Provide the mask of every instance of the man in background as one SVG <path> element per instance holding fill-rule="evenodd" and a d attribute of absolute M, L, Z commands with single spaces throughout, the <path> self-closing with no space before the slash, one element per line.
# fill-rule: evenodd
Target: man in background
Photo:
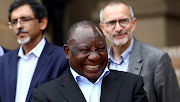
<path fill-rule="evenodd" d="M 154 47 L 138 41 L 134 36 L 133 38 L 133 31 L 135 30 L 136 24 L 136 18 L 135 18 L 131 7 L 127 4 L 120 1 L 112 1 L 102 8 L 100 12 L 100 26 L 104 33 L 110 41 L 112 45 L 109 49 L 108 53 L 109 63 L 109 69 L 128 72 L 136 74 L 142 76 L 144 81 L 144 88 L 147 93 L 147 95 L 149 102 L 179 102 L 180 98 L 180 92 L 178 84 L 176 75 L 169 56 L 167 53 L 159 49 Z"/>
<path fill-rule="evenodd" d="M 32 93 L 35 88 L 42 84 L 68 72 L 69 70 L 69 65 L 67 60 L 65 57 L 62 47 L 56 46 L 49 43 L 43 36 L 45 30 L 48 22 L 47 17 L 47 11 L 44 5 L 39 2 L 35 0 L 16 0 L 9 6 L 9 24 L 8 22 L 9 27 L 13 32 L 19 44 L 21 44 L 20 48 L 11 51 L 0 58 L 0 95 L 0 102 L 32 102 Z"/>

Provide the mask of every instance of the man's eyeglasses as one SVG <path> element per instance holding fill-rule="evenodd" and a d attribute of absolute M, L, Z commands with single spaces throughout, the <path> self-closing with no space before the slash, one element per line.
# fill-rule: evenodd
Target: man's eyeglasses
<path fill-rule="evenodd" d="M 129 21 L 129 19 L 125 18 L 124 19 L 120 19 L 119 21 L 109 21 L 106 23 L 105 23 L 107 27 L 112 29 L 115 28 L 116 24 L 116 22 L 118 22 L 120 26 L 124 26 L 123 27 L 128 25 Z"/>
<path fill-rule="evenodd" d="M 29 21 L 34 20 L 32 19 L 37 19 L 37 18 L 23 17 L 22 18 L 21 16 L 20 21 L 17 20 L 19 19 L 15 19 L 8 23 L 8 25 L 9 29 L 13 29 L 17 27 L 18 22 L 20 22 L 21 25 L 23 26 L 29 23 Z"/>

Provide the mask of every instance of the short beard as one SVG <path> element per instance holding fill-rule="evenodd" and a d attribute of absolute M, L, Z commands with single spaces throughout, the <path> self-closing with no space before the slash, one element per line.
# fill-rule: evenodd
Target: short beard
<path fill-rule="evenodd" d="M 17 42 L 22 45 L 24 44 L 28 44 L 26 43 L 30 42 L 30 37 L 28 37 L 22 40 L 17 39 Z"/>
<path fill-rule="evenodd" d="M 107 37 L 111 43 L 117 46 L 121 46 L 125 44 L 129 41 L 133 34 L 131 33 L 133 33 L 133 29 L 131 27 L 131 30 L 129 32 L 125 31 L 120 32 L 119 34 L 121 34 L 126 33 L 126 32 L 130 34 L 130 38 L 128 35 L 124 42 L 120 43 L 114 40 L 113 37 L 115 35 L 119 35 L 116 33 L 117 34 L 112 34 L 110 35 L 105 32 L 107 36 Z"/>

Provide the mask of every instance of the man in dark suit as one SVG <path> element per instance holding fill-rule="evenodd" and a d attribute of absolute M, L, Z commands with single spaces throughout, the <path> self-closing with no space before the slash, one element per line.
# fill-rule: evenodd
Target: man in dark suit
<path fill-rule="evenodd" d="M 32 102 L 32 95 L 33 89 L 44 83 L 53 79 L 68 72 L 69 70 L 69 66 L 68 61 L 65 57 L 63 50 L 63 48 L 58 46 L 52 45 L 43 37 L 43 34 L 48 22 L 47 17 L 47 12 L 45 7 L 39 2 L 35 0 L 16 0 L 10 5 L 9 12 L 9 22 L 8 24 L 10 29 L 12 29 L 14 34 L 21 46 L 20 48 L 14 50 L 9 52 L 0 58 L 0 102 Z"/>
<path fill-rule="evenodd" d="M 3 48 L 0 44 L 0 57 L 9 51 L 10 51 L 10 50 Z"/>
<path fill-rule="evenodd" d="M 133 31 L 135 30 L 136 24 L 136 18 L 135 18 L 131 7 L 127 4 L 120 1 L 113 1 L 109 3 L 105 6 L 105 7 L 101 9 L 100 16 L 100 26 L 104 33 L 111 42 L 112 44 L 108 52 L 109 64 L 109 68 L 115 70 L 129 72 L 142 76 L 144 81 L 144 88 L 147 93 L 148 100 L 151 102 L 179 102 L 180 98 L 180 92 L 175 72 L 172 65 L 171 60 L 167 53 L 159 49 L 149 45 L 143 43 L 138 41 L 137 39 L 133 37 Z"/>
<path fill-rule="evenodd" d="M 98 26 L 94 23 L 89 21 L 82 21 L 76 23 L 72 25 L 68 31 L 68 35 L 67 44 L 63 46 L 65 55 L 69 62 L 70 66 L 70 72 L 56 79 L 46 83 L 39 87 L 34 89 L 33 96 L 33 102 L 148 102 L 146 95 L 146 93 L 143 88 L 143 80 L 140 76 L 125 72 L 121 72 L 110 70 L 106 67 L 108 62 L 108 57 L 107 48 L 105 40 L 105 36 Z"/>

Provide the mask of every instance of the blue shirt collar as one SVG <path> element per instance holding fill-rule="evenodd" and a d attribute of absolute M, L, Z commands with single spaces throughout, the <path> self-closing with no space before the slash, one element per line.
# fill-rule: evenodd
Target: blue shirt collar
<path fill-rule="evenodd" d="M 108 51 L 108 58 L 110 62 L 118 63 L 118 64 L 122 62 L 123 62 L 123 60 L 127 58 L 130 53 L 131 52 L 134 40 L 134 38 L 133 38 L 128 48 L 123 52 L 119 58 L 119 62 L 118 62 L 113 59 L 113 55 L 111 54 L 113 54 L 112 45 L 110 47 Z"/>
<path fill-rule="evenodd" d="M 70 70 L 76 82 L 77 82 L 79 78 L 84 77 L 85 79 L 85 77 L 80 75 L 76 72 L 70 67 Z M 108 67 L 106 67 L 101 75 L 98 79 L 97 81 L 100 81 L 98 80 L 102 79 L 110 73 L 110 69 L 109 71 Z"/>
<path fill-rule="evenodd" d="M 42 51 L 45 45 L 45 41 L 46 43 L 44 36 L 41 41 L 29 52 L 27 56 L 31 54 L 34 54 L 35 56 L 40 57 Z M 22 44 L 19 50 L 18 55 L 19 56 L 22 58 L 25 57 L 23 50 L 22 46 L 23 48 L 23 46 Z"/>

